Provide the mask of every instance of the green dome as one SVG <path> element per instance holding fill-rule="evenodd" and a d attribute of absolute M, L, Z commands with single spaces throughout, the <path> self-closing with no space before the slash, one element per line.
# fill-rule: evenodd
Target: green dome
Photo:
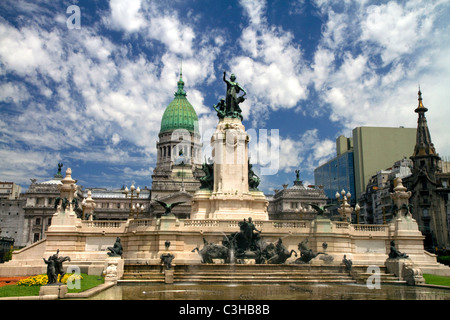
<path fill-rule="evenodd" d="M 184 83 L 182 79 L 182 75 L 180 73 L 180 78 L 178 82 L 178 89 L 176 93 L 174 99 L 167 107 L 163 115 L 161 123 L 161 128 L 160 133 L 171 131 L 178 129 L 185 129 L 191 132 L 198 132 L 198 117 L 193 107 L 187 99 L 186 97 L 186 93 L 184 90 Z"/>

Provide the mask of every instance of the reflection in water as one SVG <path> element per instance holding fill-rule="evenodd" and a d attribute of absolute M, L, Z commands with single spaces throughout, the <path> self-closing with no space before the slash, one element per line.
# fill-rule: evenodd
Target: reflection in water
<path fill-rule="evenodd" d="M 414 286 L 382 285 L 380 289 L 369 289 L 366 285 L 352 284 L 333 284 L 263 285 L 241 285 L 237 284 L 231 285 L 175 284 L 171 285 L 157 284 L 152 285 L 118 285 L 98 294 L 90 299 L 103 300 L 450 300 L 450 290 Z"/>

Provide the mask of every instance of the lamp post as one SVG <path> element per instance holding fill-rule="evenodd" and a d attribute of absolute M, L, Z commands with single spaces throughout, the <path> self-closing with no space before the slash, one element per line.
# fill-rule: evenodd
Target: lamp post
<path fill-rule="evenodd" d="M 351 197 L 351 195 L 349 191 L 346 195 L 345 189 L 340 192 L 342 193 L 336 192 L 336 198 L 341 204 L 340 208 L 338 208 L 338 211 L 343 221 L 348 221 L 347 216 L 351 216 L 353 209 L 348 202 L 348 201 Z"/>
<path fill-rule="evenodd" d="M 136 218 L 138 217 L 139 213 L 143 211 L 143 207 L 138 204 L 136 206 L 133 204 L 133 200 L 139 198 L 140 190 L 139 186 L 136 190 L 134 184 L 133 184 L 128 191 L 128 187 L 125 187 L 124 191 L 121 192 L 125 195 L 125 198 L 129 198 L 130 200 L 130 208 L 129 219 L 133 219 L 135 213 L 137 214 Z M 128 195 L 129 191 L 131 193 Z"/>
<path fill-rule="evenodd" d="M 359 204 L 356 204 L 355 208 L 356 218 L 356 224 L 359 224 L 360 216 L 360 208 Z"/>

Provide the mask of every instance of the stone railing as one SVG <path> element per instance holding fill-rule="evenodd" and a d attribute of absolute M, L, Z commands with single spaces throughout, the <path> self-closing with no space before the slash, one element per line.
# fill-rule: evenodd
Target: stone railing
<path fill-rule="evenodd" d="M 117 233 L 121 233 L 125 232 L 125 228 L 127 221 L 115 220 L 101 220 L 87 221 L 83 220 L 85 221 L 81 221 L 81 231 L 88 232 Z"/>
<path fill-rule="evenodd" d="M 387 225 L 378 225 L 358 224 L 352 224 L 348 226 L 350 227 L 350 233 L 354 234 L 367 235 L 372 234 L 370 235 L 387 236 L 389 235 L 389 226 Z"/>
<path fill-rule="evenodd" d="M 243 220 L 192 220 L 188 219 L 182 221 L 182 226 L 189 230 L 196 229 L 200 229 L 203 231 L 219 231 L 226 232 L 239 231 L 240 223 Z M 311 221 L 285 220 L 281 220 L 277 221 L 273 220 L 274 221 L 253 221 L 255 227 L 259 230 L 264 230 L 261 232 L 278 232 L 284 229 L 309 229 L 311 225 Z"/>
<path fill-rule="evenodd" d="M 138 219 L 134 220 L 130 220 L 129 227 L 129 228 L 142 227 L 148 227 L 155 226 L 156 224 L 156 220 L 154 219 Z"/>
<path fill-rule="evenodd" d="M 82 221 L 81 232 L 97 232 L 117 233 L 136 230 L 147 231 L 153 231 L 157 229 L 157 219 L 137 219 L 130 221 L 127 229 L 127 221 L 112 220 L 108 221 L 97 220 L 95 221 Z M 240 224 L 243 220 L 226 220 L 204 219 L 195 220 L 189 219 L 184 220 L 180 220 L 179 228 L 189 231 L 216 232 L 238 232 L 240 228 Z M 264 233 L 276 233 L 285 230 L 292 232 L 305 233 L 309 233 L 311 228 L 311 220 L 269 220 L 267 221 L 253 221 L 256 228 Z M 359 235 L 369 235 L 369 234 L 382 236 L 389 234 L 389 225 L 350 224 L 346 222 L 333 221 L 332 224 L 334 230 L 339 233 L 349 233 Z"/>

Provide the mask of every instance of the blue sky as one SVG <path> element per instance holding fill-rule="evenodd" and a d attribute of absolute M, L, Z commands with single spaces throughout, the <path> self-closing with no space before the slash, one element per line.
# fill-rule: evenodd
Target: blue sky
<path fill-rule="evenodd" d="M 197 112 L 204 141 L 208 142 L 218 120 L 211 107 L 226 93 L 222 77 L 223 71 L 236 74 L 237 80 L 248 92 L 247 99 L 242 105 L 245 127 L 259 134 L 262 129 L 279 131 L 278 143 L 269 133 L 268 148 L 273 145 L 278 152 L 268 153 L 263 144 L 253 144 L 252 160 L 258 170 L 272 163 L 278 162 L 276 173 L 262 176 L 261 189 L 268 193 L 295 179 L 294 170 L 299 169 L 305 184 L 314 184 L 313 169 L 335 155 L 335 139 L 342 134 L 351 137 L 351 130 L 358 126 L 416 127 L 417 90 L 420 83 L 433 142 L 441 156 L 450 156 L 448 133 L 450 90 L 450 1 L 330 1 L 261 1 L 251 0 L 233 1 L 185 0 L 36 1 L 2 0 L 0 6 L 0 181 L 14 181 L 26 189 L 33 177 L 40 182 L 48 180 L 56 173 L 58 161 L 72 168 L 73 176 L 81 186 L 117 188 L 134 183 L 142 188 L 151 185 L 151 174 L 156 162 L 156 143 L 163 111 L 173 98 L 182 60 L 186 96 Z M 66 23 L 71 14 L 65 12 L 71 4 L 80 7 L 80 29 L 69 29 Z"/>

